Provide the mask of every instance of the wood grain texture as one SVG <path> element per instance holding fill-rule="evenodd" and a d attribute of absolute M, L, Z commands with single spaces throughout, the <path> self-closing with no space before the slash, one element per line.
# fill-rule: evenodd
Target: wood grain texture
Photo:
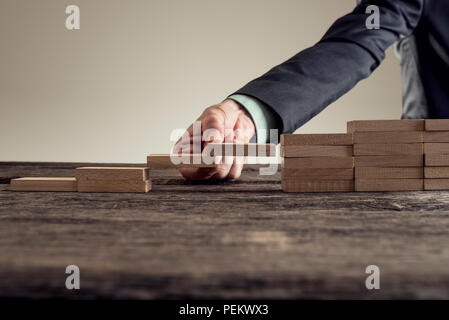
<path fill-rule="evenodd" d="M 283 158 L 282 168 L 286 168 L 353 168 L 354 164 L 354 159 L 351 157 L 312 157 L 308 158 Z"/>
<path fill-rule="evenodd" d="M 286 157 L 318 157 L 322 156 L 333 157 L 352 157 L 353 153 L 353 149 L 352 146 L 326 146 L 312 145 L 308 145 L 300 146 L 292 145 L 290 146 L 281 146 L 281 156 Z"/>
<path fill-rule="evenodd" d="M 281 137 L 281 145 L 287 146 L 292 145 L 336 145 L 349 146 L 353 144 L 353 138 L 352 134 L 282 134 Z"/>
<path fill-rule="evenodd" d="M 374 192 L 397 191 L 421 191 L 424 187 L 423 183 L 423 179 L 368 179 L 355 179 L 355 191 L 362 192 Z"/>
<path fill-rule="evenodd" d="M 218 165 L 213 163 L 211 164 L 205 163 L 201 155 L 185 155 L 179 156 L 179 164 L 172 163 L 172 159 L 170 154 L 153 154 L 148 156 L 147 157 L 147 165 L 150 169 L 157 168 L 179 168 L 183 167 L 188 168 L 212 168 Z M 178 157 L 177 155 L 173 155 L 174 157 Z"/>
<path fill-rule="evenodd" d="M 449 119 L 426 119 L 425 122 L 425 130 L 428 131 L 449 131 Z"/>
<path fill-rule="evenodd" d="M 354 158 L 355 167 L 423 167 L 423 156 L 419 155 L 395 155 L 393 156 L 358 156 Z"/>
<path fill-rule="evenodd" d="M 424 143 L 424 153 L 427 154 L 449 154 L 449 143 Z"/>
<path fill-rule="evenodd" d="M 410 143 L 408 144 L 354 144 L 354 156 L 375 155 L 423 155 L 423 143 Z"/>
<path fill-rule="evenodd" d="M 449 154 L 428 154 L 424 155 L 425 162 L 425 166 L 435 166 L 440 167 L 449 166 Z"/>
<path fill-rule="evenodd" d="M 441 143 L 446 142 L 444 143 L 449 143 L 449 131 L 441 131 L 443 132 L 436 131 L 430 132 L 432 131 L 427 132 L 427 131 L 423 133 L 423 139 L 424 143 L 431 143 L 433 142 L 437 143 Z"/>
<path fill-rule="evenodd" d="M 209 143 L 204 149 L 204 153 L 208 155 L 227 156 L 245 156 L 255 157 L 259 156 L 264 157 L 272 157 L 276 156 L 276 144 L 265 144 L 249 143 L 245 144 L 233 143 Z"/>
<path fill-rule="evenodd" d="M 351 121 L 347 122 L 347 133 L 362 132 L 385 131 L 424 131 L 424 119 L 405 119 L 403 120 L 363 120 Z"/>
<path fill-rule="evenodd" d="M 423 167 L 395 167 L 391 168 L 385 167 L 386 168 L 378 167 L 355 167 L 355 179 L 366 179 L 370 180 L 387 179 L 423 179 L 424 175 Z"/>
<path fill-rule="evenodd" d="M 314 169 L 300 169 L 282 168 L 282 179 L 289 179 L 293 178 L 307 180 L 354 180 L 354 172 L 352 168 L 350 169 L 316 168 Z"/>
<path fill-rule="evenodd" d="M 150 179 L 150 175 L 149 168 L 141 168 L 119 167 L 81 167 L 76 169 L 76 179 L 95 180 L 139 180 L 141 181 Z"/>
<path fill-rule="evenodd" d="M 350 192 L 354 191 L 354 180 L 309 180 L 287 179 L 282 179 L 282 190 L 285 192 L 301 192 L 305 193 L 328 192 Z"/>
<path fill-rule="evenodd" d="M 280 172 L 272 176 L 260 176 L 258 167 L 246 166 L 240 179 L 232 182 L 186 183 L 176 169 L 155 169 L 151 171 L 154 190 L 148 193 L 54 193 L 12 192 L 7 190 L 11 178 L 23 176 L 72 176 L 76 167 L 103 165 L 74 163 L 0 163 L 0 254 L 1 298 L 130 299 L 449 299 L 449 251 L 449 191 L 366 193 L 285 193 L 281 191 Z M 76 263 L 81 269 L 81 290 L 65 290 L 65 266 Z M 376 263 L 381 269 L 381 290 L 366 290 L 364 283 L 366 278 L 365 267 Z"/>
<path fill-rule="evenodd" d="M 440 179 L 445 178 L 449 179 L 449 167 L 425 167 L 424 170 L 424 177 L 427 179 Z"/>
<path fill-rule="evenodd" d="M 415 143 L 423 143 L 423 132 L 414 132 L 409 132 L 354 132 L 354 144 L 392 144 Z"/>
<path fill-rule="evenodd" d="M 77 192 L 77 183 L 76 178 L 72 177 L 71 178 L 65 177 L 25 177 L 21 178 L 11 179 L 10 190 L 15 191 L 36 191 L 69 192 Z"/>
<path fill-rule="evenodd" d="M 449 190 L 449 179 L 424 179 L 424 190 L 432 191 L 435 190 Z"/>
<path fill-rule="evenodd" d="M 92 180 L 80 179 L 79 178 L 77 192 L 87 192 L 110 193 L 145 193 L 151 191 L 151 181 L 149 180 L 143 181 L 145 180 Z"/>

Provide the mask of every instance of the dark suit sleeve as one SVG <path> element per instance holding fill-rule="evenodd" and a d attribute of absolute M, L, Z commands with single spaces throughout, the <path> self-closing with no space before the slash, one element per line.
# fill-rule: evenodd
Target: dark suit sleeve
<path fill-rule="evenodd" d="M 424 0 L 367 0 L 360 3 L 353 12 L 337 20 L 330 28 L 321 40 L 316 45 L 301 52 L 285 62 L 275 67 L 259 78 L 252 81 L 236 92 L 256 98 L 269 106 L 281 120 L 283 133 L 290 133 L 304 124 L 320 112 L 327 106 L 354 87 L 359 81 L 369 76 L 379 65 L 385 57 L 385 50 L 391 45 L 402 35 L 406 36 L 411 34 L 418 23 L 422 13 Z M 379 7 L 380 13 L 380 29 L 374 29 L 370 30 L 366 28 L 366 21 L 370 14 L 365 13 L 368 5 L 375 5 Z"/>

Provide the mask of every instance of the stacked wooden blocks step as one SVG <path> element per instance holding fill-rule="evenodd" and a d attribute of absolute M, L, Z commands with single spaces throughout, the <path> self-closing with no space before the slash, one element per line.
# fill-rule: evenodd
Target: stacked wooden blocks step
<path fill-rule="evenodd" d="M 282 190 L 285 192 L 347 192 L 354 191 L 354 180 L 353 161 L 352 134 L 289 134 L 281 136 L 281 156 L 283 157 L 282 172 Z"/>
<path fill-rule="evenodd" d="M 418 191 L 424 189 L 423 170 L 423 150 L 424 120 L 420 119 L 412 120 L 388 120 L 366 121 L 352 121 L 347 123 L 348 133 L 353 133 L 355 174 L 355 191 Z"/>
<path fill-rule="evenodd" d="M 78 192 L 106 192 L 123 193 L 127 192 L 132 193 L 145 193 L 151 191 L 151 183 L 149 171 L 149 168 L 121 167 L 82 167 L 76 169 L 77 188 Z"/>
<path fill-rule="evenodd" d="M 449 119 L 430 119 L 425 121 L 424 144 L 425 163 L 424 172 L 424 190 L 449 190 Z"/>

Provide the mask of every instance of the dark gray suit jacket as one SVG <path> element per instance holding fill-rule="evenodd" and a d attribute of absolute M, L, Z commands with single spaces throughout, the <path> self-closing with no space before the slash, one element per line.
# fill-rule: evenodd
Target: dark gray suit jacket
<path fill-rule="evenodd" d="M 361 80 L 369 76 L 379 65 L 385 57 L 385 50 L 396 42 L 403 69 L 404 118 L 449 118 L 449 0 L 362 0 L 354 11 L 336 21 L 316 45 L 301 52 L 240 89 L 236 93 L 251 96 L 263 102 L 270 107 L 279 118 L 283 133 L 290 133 L 301 126 L 353 87 Z M 370 5 L 377 5 L 380 10 L 380 29 L 368 29 L 365 24 L 368 15 L 365 8 Z"/>

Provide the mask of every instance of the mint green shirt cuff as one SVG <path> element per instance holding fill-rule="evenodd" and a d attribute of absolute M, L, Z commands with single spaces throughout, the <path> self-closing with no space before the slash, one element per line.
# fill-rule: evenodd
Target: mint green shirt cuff
<path fill-rule="evenodd" d="M 266 143 L 270 141 L 270 129 L 278 129 L 277 119 L 273 112 L 267 105 L 260 101 L 247 95 L 235 94 L 228 97 L 228 99 L 234 100 L 236 102 L 246 109 L 246 110 L 250 115 L 253 121 L 256 128 L 256 135 L 257 143 Z"/>

